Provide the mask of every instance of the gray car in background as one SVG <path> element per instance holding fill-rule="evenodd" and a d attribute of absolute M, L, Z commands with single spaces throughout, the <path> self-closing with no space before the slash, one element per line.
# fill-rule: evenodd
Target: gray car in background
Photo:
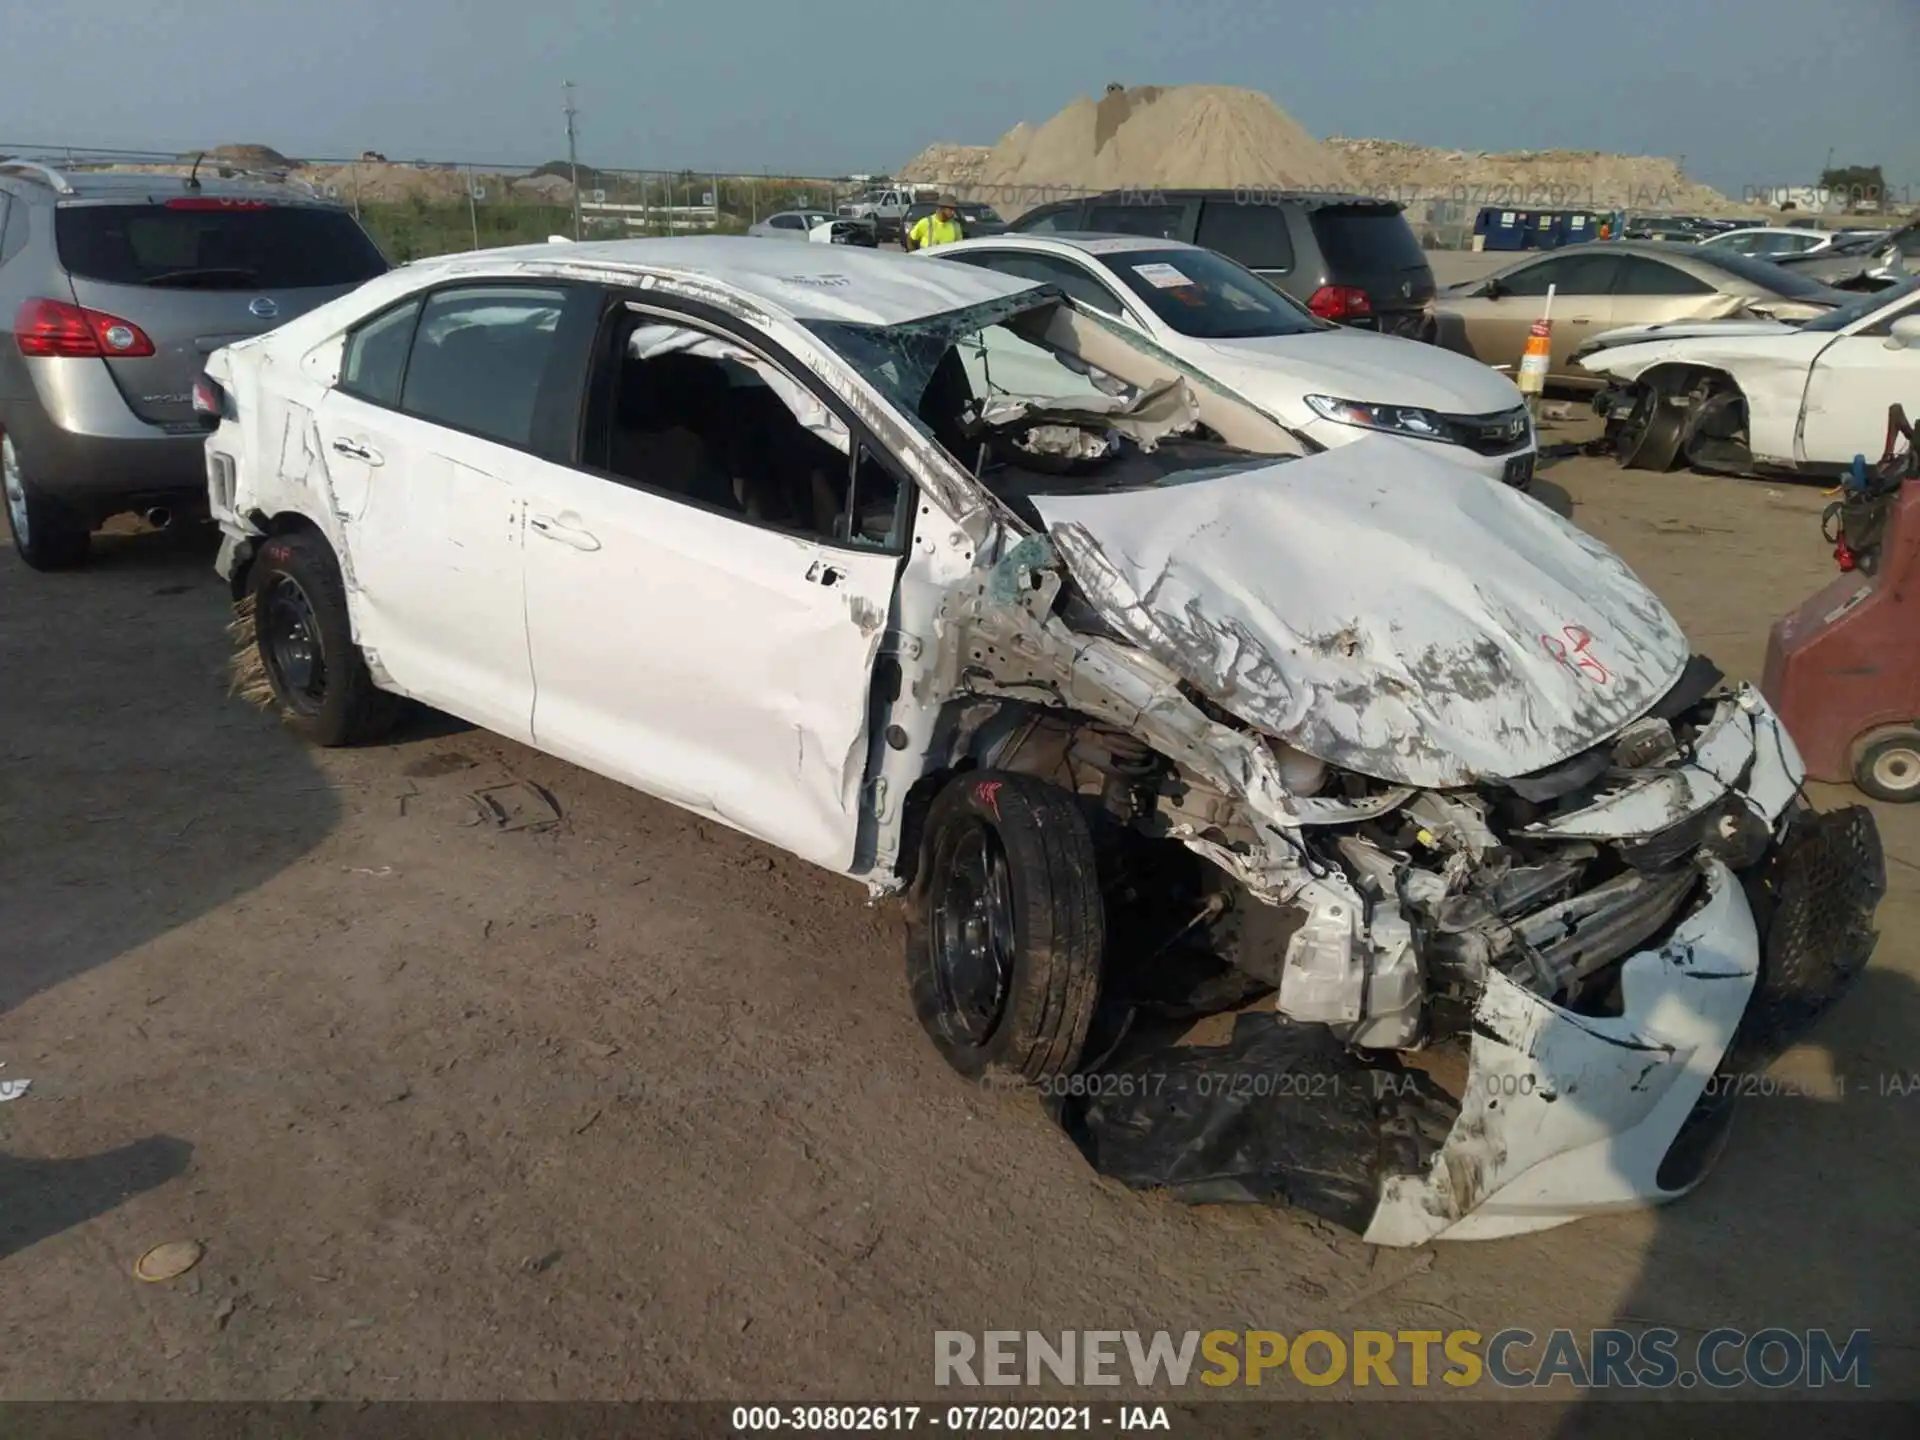
<path fill-rule="evenodd" d="M 44 571 L 81 563 L 92 531 L 113 514 L 140 512 L 159 525 L 206 507 L 205 418 L 194 411 L 193 390 L 211 351 L 266 331 L 391 268 L 351 213 L 290 184 L 211 176 L 67 170 L 15 159 L 0 163 L 0 469 L 15 548 L 28 565 Z"/>

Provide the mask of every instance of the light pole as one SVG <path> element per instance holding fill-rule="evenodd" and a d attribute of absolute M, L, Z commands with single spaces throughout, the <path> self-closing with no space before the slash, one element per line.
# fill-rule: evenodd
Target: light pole
<path fill-rule="evenodd" d="M 577 243 L 581 238 L 582 228 L 575 119 L 577 114 L 573 101 L 574 81 L 563 81 L 563 91 L 566 98 L 564 110 L 565 114 L 572 199 L 573 237 Z"/>

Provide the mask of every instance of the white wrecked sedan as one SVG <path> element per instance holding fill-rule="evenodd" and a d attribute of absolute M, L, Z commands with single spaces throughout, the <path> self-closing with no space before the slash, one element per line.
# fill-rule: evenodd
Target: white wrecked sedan
<path fill-rule="evenodd" d="M 1601 333 L 1573 353 L 1574 364 L 1612 383 L 1594 402 L 1607 417 L 1609 438 L 1623 467 L 1666 471 L 1678 463 L 1727 474 L 1831 477 L 1845 470 L 1858 454 L 1873 459 L 1883 451 L 1889 407 L 1920 402 L 1920 282 L 1918 275 L 1889 290 L 1863 295 L 1811 321 L 1735 320 L 1635 327 Z"/>
<path fill-rule="evenodd" d="M 1696 1183 L 1722 1130 L 1729 1075 L 1834 995 L 1867 957 L 1881 861 L 1865 812 L 1811 816 L 1794 747 L 1756 691 L 1725 685 L 1618 557 L 1540 505 L 1413 442 L 1379 435 L 1324 453 L 1221 383 L 1055 291 L 976 269 L 851 250 L 694 238 L 500 251 L 421 262 L 211 359 L 195 401 L 209 419 L 209 486 L 244 637 L 238 662 L 299 733 L 328 746 L 373 736 L 409 696 L 648 792 L 905 901 L 911 1000 L 938 1049 L 964 1076 L 1046 1087 L 1075 1142 L 1106 1172 L 1194 1199 L 1286 1200 L 1337 1217 L 1382 1244 L 1503 1235 L 1675 1196 Z M 961 355 L 987 332 L 1028 349 L 1030 384 L 1057 366 L 1057 394 L 975 393 Z M 1232 1045 L 1166 1048 L 1155 1020 L 1235 1008 Z"/>

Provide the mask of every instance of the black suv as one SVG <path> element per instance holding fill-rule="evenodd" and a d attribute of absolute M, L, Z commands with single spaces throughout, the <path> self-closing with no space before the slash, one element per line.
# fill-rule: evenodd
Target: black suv
<path fill-rule="evenodd" d="M 1008 226 L 1010 233 L 1113 232 L 1181 240 L 1214 250 L 1246 266 L 1323 318 L 1358 327 L 1431 340 L 1426 307 L 1436 291 L 1431 265 L 1397 203 L 1361 196 L 1245 187 L 1232 190 L 1126 190 L 1044 205 L 1023 214 Z"/>

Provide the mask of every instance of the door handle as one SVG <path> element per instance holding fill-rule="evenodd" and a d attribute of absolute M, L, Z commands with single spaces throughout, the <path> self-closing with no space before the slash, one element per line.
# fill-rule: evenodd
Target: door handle
<path fill-rule="evenodd" d="M 810 567 L 805 576 L 807 581 L 829 588 L 837 586 L 845 573 L 835 566 L 816 559 Z"/>
<path fill-rule="evenodd" d="M 383 463 L 383 457 L 379 452 L 364 444 L 346 439 L 335 439 L 330 447 L 337 453 L 345 457 L 358 460 L 368 464 L 377 466 Z"/>
<path fill-rule="evenodd" d="M 529 525 L 538 534 L 582 551 L 596 551 L 601 547 L 597 537 L 584 529 L 564 523 L 553 517 L 542 515 L 534 515 L 529 518 Z"/>

